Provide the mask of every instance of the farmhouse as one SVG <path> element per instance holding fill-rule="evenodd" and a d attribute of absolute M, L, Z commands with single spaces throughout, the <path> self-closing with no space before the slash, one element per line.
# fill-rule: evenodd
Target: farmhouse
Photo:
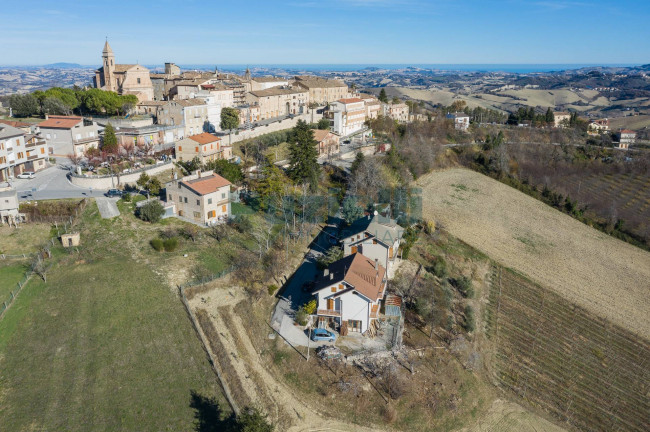
<path fill-rule="evenodd" d="M 318 304 L 317 308 L 318 326 L 322 328 L 330 327 L 345 334 L 349 331 L 363 333 L 369 330 L 379 315 L 380 306 L 385 294 L 387 282 L 386 277 L 386 270 L 378 261 L 366 257 L 359 253 L 355 253 L 331 264 L 317 281 L 312 292 L 317 296 Z"/>
<path fill-rule="evenodd" d="M 634 144 L 636 140 L 636 133 L 632 130 L 626 129 L 622 129 L 616 134 L 616 138 L 618 139 L 617 148 L 622 149 L 628 149 L 630 144 Z"/>
<path fill-rule="evenodd" d="M 369 215 L 359 219 L 352 224 L 349 228 L 344 231 L 342 240 L 344 256 L 352 255 L 356 253 L 361 253 L 370 259 L 377 260 L 385 269 L 391 269 L 397 257 L 397 253 L 403 234 L 403 230 L 394 220 L 387 218 L 376 213 L 372 217 Z"/>
<path fill-rule="evenodd" d="M 210 161 L 223 159 L 228 160 L 232 158 L 232 146 L 221 144 L 221 138 L 206 132 L 200 134 L 191 136 L 185 139 L 175 142 L 176 159 L 180 161 L 190 161 L 197 157 L 202 165 Z"/>
<path fill-rule="evenodd" d="M 172 206 L 172 213 L 180 217 L 188 219 L 196 223 L 211 225 L 226 221 L 231 214 L 230 195 L 231 182 L 211 171 L 201 172 L 200 170 L 179 180 L 174 180 L 166 184 L 166 195 L 168 206 Z"/>
<path fill-rule="evenodd" d="M 554 112 L 554 127 L 559 128 L 559 127 L 563 127 L 569 122 L 571 117 L 571 113 L 567 112 Z"/>
<path fill-rule="evenodd" d="M 470 119 L 468 115 L 464 113 L 460 112 L 454 113 L 449 113 L 445 116 L 449 119 L 453 120 L 455 129 L 465 131 L 469 128 Z"/>

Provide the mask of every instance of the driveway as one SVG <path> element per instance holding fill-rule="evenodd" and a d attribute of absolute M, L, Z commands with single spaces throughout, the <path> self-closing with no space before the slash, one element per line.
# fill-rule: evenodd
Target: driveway
<path fill-rule="evenodd" d="M 120 215 L 120 213 L 116 203 L 117 203 L 118 198 L 110 198 L 102 196 L 103 197 L 97 197 L 96 201 L 100 214 L 102 218 L 109 219 Z"/>
<path fill-rule="evenodd" d="M 301 329 L 295 326 L 293 321 L 295 313 L 299 307 L 313 296 L 309 293 L 302 292 L 302 287 L 305 283 L 313 280 L 318 272 L 316 259 L 332 245 L 329 240 L 330 235 L 336 235 L 341 220 L 336 217 L 331 217 L 330 222 L 318 235 L 311 244 L 309 250 L 302 263 L 282 289 L 280 297 L 273 314 L 271 324 L 276 331 L 293 345 L 298 346 L 310 346 L 315 347 L 321 345 L 332 345 L 326 342 L 309 342 L 307 334 Z"/>
<path fill-rule="evenodd" d="M 18 196 L 20 201 L 54 199 L 74 198 L 95 197 L 102 196 L 105 190 L 96 190 L 80 187 L 72 184 L 67 177 L 68 167 L 63 160 L 59 159 L 58 164 L 37 172 L 34 179 L 16 179 L 12 180 L 12 186 L 16 188 Z"/>

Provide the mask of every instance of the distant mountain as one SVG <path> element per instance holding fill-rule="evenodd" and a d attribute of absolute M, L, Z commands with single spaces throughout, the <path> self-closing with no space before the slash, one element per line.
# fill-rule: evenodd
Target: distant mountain
<path fill-rule="evenodd" d="M 57 62 L 59 63 L 55 63 L 44 65 L 43 68 L 54 69 L 76 69 L 83 68 L 85 67 L 77 63 L 76 63 Z"/>

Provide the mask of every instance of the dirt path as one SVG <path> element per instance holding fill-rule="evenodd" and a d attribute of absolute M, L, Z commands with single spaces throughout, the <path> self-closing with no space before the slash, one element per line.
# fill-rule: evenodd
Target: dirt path
<path fill-rule="evenodd" d="M 328 418 L 296 397 L 295 392 L 274 378 L 267 370 L 267 366 L 260 357 L 247 334 L 244 321 L 233 310 L 238 303 L 244 300 L 244 292 L 240 287 L 216 288 L 210 292 L 198 295 L 190 301 L 190 306 L 195 310 L 203 309 L 208 313 L 214 325 L 218 330 L 218 337 L 228 353 L 235 372 L 245 394 L 241 399 L 247 399 L 263 407 L 280 430 L 295 432 L 304 431 L 372 431 L 378 428 L 369 428 L 341 422 Z"/>

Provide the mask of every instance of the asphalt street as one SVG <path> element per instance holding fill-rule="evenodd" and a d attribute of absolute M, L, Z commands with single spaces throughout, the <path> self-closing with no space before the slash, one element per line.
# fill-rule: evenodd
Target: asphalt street
<path fill-rule="evenodd" d="M 68 167 L 61 159 L 57 164 L 36 173 L 34 179 L 13 179 L 11 185 L 16 188 L 19 201 L 37 200 L 92 197 L 97 197 L 102 196 L 107 190 L 100 190 L 84 188 L 74 185 L 67 179 Z"/>

